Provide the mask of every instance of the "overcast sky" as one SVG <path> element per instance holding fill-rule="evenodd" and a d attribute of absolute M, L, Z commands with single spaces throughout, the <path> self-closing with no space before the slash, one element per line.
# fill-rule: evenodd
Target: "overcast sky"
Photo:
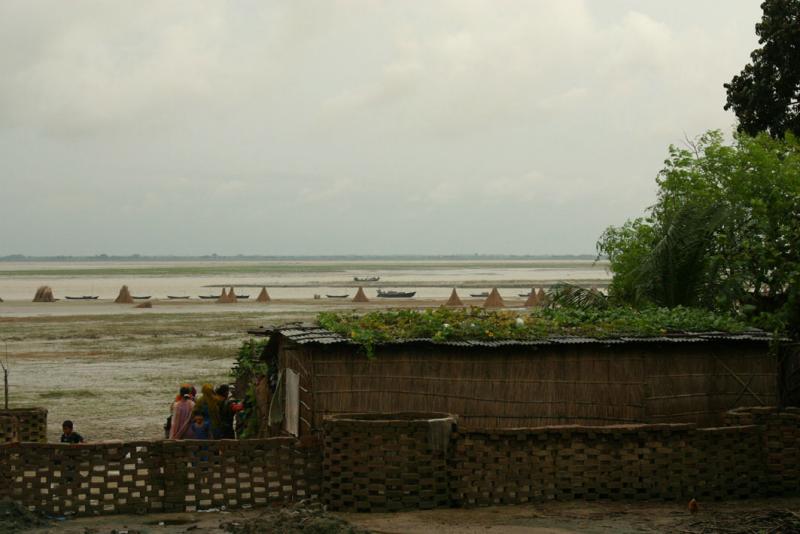
<path fill-rule="evenodd" d="M 336 1 L 66 1 L 2 0 L 0 10 L 0 254 L 217 254 L 591 253 L 603 228 L 640 214 L 655 198 L 654 180 L 670 144 L 715 128 L 730 132 L 736 122 L 724 109 L 724 83 L 743 67 L 756 43 L 753 26 L 760 18 L 760 0 L 720 0 Z"/>

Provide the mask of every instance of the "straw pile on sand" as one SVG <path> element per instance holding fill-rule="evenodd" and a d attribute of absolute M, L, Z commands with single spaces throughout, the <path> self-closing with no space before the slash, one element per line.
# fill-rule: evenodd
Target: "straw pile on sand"
<path fill-rule="evenodd" d="M 354 298 L 353 297 L 353 302 L 369 302 L 369 300 L 364 292 L 363 287 L 359 286 L 358 290 Z"/>
<path fill-rule="evenodd" d="M 261 291 L 258 296 L 256 300 L 258 302 L 262 303 L 266 303 L 271 301 L 271 298 L 267 291 L 265 287 L 262 287 Z"/>
<path fill-rule="evenodd" d="M 538 298 L 539 305 L 544 306 L 548 304 L 549 302 L 549 298 L 544 291 L 543 288 L 540 288 L 537 293 L 537 300 Z"/>
<path fill-rule="evenodd" d="M 220 296 L 216 302 L 219 303 L 236 303 L 237 301 L 236 295 L 233 287 L 231 287 L 229 291 L 223 288 Z"/>
<path fill-rule="evenodd" d="M 120 290 L 118 297 L 116 298 L 114 302 L 117 303 L 131 304 L 135 302 L 134 301 L 127 285 L 123 285 Z"/>
<path fill-rule="evenodd" d="M 448 300 L 445 304 L 446 307 L 463 307 L 464 305 L 457 292 L 454 287 Z"/>
<path fill-rule="evenodd" d="M 55 302 L 55 300 L 52 289 L 48 286 L 40 286 L 37 290 L 34 297 L 33 302 Z"/>
<path fill-rule="evenodd" d="M 484 308 L 501 308 L 506 306 L 497 288 L 493 288 L 490 294 L 487 298 L 483 304 Z"/>
<path fill-rule="evenodd" d="M 152 302 L 150 301 L 146 301 L 144 302 L 139 304 L 134 307 L 136 308 L 152 308 L 153 306 Z"/>
<path fill-rule="evenodd" d="M 524 305 L 526 307 L 534 307 L 540 304 L 538 296 L 536 290 L 536 288 L 532 288 L 530 292 Z"/>

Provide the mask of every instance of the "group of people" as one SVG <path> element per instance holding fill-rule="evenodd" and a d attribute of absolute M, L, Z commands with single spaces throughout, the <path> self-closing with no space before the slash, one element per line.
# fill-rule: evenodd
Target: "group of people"
<path fill-rule="evenodd" d="M 216 389 L 210 384 L 204 384 L 201 389 L 201 396 L 197 398 L 195 388 L 190 384 L 183 384 L 171 407 L 171 413 L 165 426 L 167 437 L 174 440 L 189 439 L 205 440 L 210 439 L 235 439 L 234 422 L 236 413 L 242 410 L 242 403 L 232 398 L 230 385 L 226 384 L 219 385 Z"/>

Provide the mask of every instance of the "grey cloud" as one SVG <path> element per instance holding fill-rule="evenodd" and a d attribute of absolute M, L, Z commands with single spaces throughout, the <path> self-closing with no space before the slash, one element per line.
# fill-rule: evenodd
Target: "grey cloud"
<path fill-rule="evenodd" d="M 378 2 L 360 1 L 270 3 L 197 1 L 122 3 L 7 0 L 0 5 L 0 189 L 4 224 L 0 225 L 0 254 L 119 253 L 419 253 L 480 252 L 546 253 L 589 252 L 602 229 L 637 214 L 654 200 L 653 179 L 670 144 L 709 128 L 729 129 L 734 118 L 723 111 L 723 83 L 742 67 L 755 43 L 753 26 L 760 14 L 756 3 L 744 0 L 726 2 L 724 11 L 712 0 L 669 2 L 623 0 Z"/>

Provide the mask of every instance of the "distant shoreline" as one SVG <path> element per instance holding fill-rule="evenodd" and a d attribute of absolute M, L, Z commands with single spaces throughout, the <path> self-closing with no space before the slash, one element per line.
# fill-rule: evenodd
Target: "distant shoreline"
<path fill-rule="evenodd" d="M 598 257 L 594 254 L 559 254 L 547 255 L 505 254 L 463 254 L 441 255 L 218 255 L 214 254 L 193 256 L 187 255 L 108 255 L 104 254 L 91 256 L 34 256 L 14 254 L 0 257 L 0 262 L 95 262 L 114 261 L 137 262 L 168 261 L 173 262 L 190 261 L 341 261 L 466 261 L 485 260 L 489 261 L 504 260 L 593 260 Z"/>

